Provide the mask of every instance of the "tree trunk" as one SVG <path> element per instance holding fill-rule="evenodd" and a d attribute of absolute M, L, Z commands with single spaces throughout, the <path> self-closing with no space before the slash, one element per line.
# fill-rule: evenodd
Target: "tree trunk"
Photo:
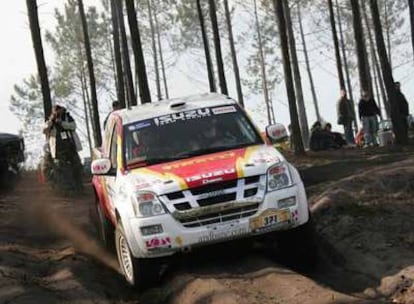
<path fill-rule="evenodd" d="M 216 54 L 217 68 L 219 79 L 219 83 L 221 91 L 222 94 L 227 95 L 228 95 L 228 91 L 226 81 L 223 61 L 222 56 L 222 54 L 220 38 L 218 25 L 216 11 L 216 7 L 215 0 L 209 0 L 209 5 L 211 22 L 213 33 L 215 50 Z"/>
<path fill-rule="evenodd" d="M 161 37 L 159 26 L 158 17 L 158 13 L 156 9 L 154 9 L 154 13 L 155 29 L 157 36 L 157 41 L 160 58 L 161 67 L 165 94 L 166 99 L 169 99 L 168 85 L 166 75 L 166 71 L 164 62 L 163 51 L 161 41 Z"/>
<path fill-rule="evenodd" d="M 387 46 L 388 58 L 391 69 L 392 71 L 392 57 L 391 48 L 390 31 L 390 27 L 388 9 L 388 1 L 386 0 L 384 0 L 384 11 L 385 27 Z"/>
<path fill-rule="evenodd" d="M 350 0 L 352 10 L 352 14 L 354 34 L 357 55 L 358 67 L 360 86 L 360 91 L 366 90 L 370 92 L 372 87 L 369 82 L 369 78 L 367 70 L 365 51 L 365 46 L 363 34 L 359 4 L 358 0 Z"/>
<path fill-rule="evenodd" d="M 291 125 L 293 134 L 292 138 L 293 138 L 294 151 L 295 155 L 301 155 L 305 154 L 300 128 L 297 109 L 296 105 L 294 85 L 293 83 L 292 74 L 289 51 L 288 39 L 286 29 L 286 22 L 284 14 L 283 5 L 283 0 L 273 0 L 274 8 L 276 15 L 280 37 L 281 50 L 282 54 L 284 72 L 285 78 L 285 82 L 289 104 L 289 108 L 291 121 Z"/>
<path fill-rule="evenodd" d="M 126 34 L 124 18 L 123 11 L 123 1 L 119 0 L 114 0 L 115 2 L 119 26 L 119 30 L 121 38 L 121 46 L 123 62 L 124 75 L 126 82 L 127 94 L 127 98 L 128 102 L 127 107 L 137 104 L 132 73 L 130 59 L 128 43 Z"/>
<path fill-rule="evenodd" d="M 371 12 L 373 20 L 376 43 L 381 65 L 383 77 L 387 93 L 388 99 L 390 103 L 391 107 L 391 117 L 393 125 L 393 130 L 398 144 L 408 144 L 408 130 L 403 117 L 401 117 L 399 105 L 397 101 L 397 94 L 392 73 L 392 69 L 388 60 L 387 53 L 384 40 L 379 12 L 376 0 L 370 0 L 370 4 Z"/>
<path fill-rule="evenodd" d="M 209 82 L 210 92 L 217 92 L 216 86 L 215 84 L 214 73 L 211 56 L 209 46 L 204 19 L 203 13 L 200 0 L 196 0 L 197 8 L 201 31 L 204 49 L 205 54 L 208 77 Z"/>
<path fill-rule="evenodd" d="M 159 70 L 158 58 L 158 54 L 154 24 L 153 17 L 153 12 L 152 14 L 153 9 L 152 5 L 151 0 L 147 0 L 149 19 L 151 35 L 153 53 L 154 67 L 155 71 L 156 81 L 157 96 L 158 100 L 162 100 L 161 85 Z"/>
<path fill-rule="evenodd" d="M 38 9 L 36 0 L 26 0 L 28 12 L 32 41 L 36 59 L 38 72 L 40 80 L 41 87 L 43 100 L 44 116 L 45 120 L 49 118 L 52 108 L 52 104 L 49 84 L 48 77 L 47 69 L 45 61 L 40 28 L 38 16 Z"/>
<path fill-rule="evenodd" d="M 340 54 L 339 43 L 337 35 L 335 19 L 332 0 L 328 0 L 328 4 L 330 20 L 332 34 L 334 45 L 335 54 L 336 60 L 337 70 L 339 81 L 339 85 L 340 89 L 346 91 L 345 81 L 343 73 L 341 56 Z"/>
<path fill-rule="evenodd" d="M 134 0 L 125 0 L 131 37 L 133 53 L 134 53 L 135 65 L 136 74 L 138 78 L 138 82 L 140 98 L 142 104 L 149 103 L 151 102 L 151 97 L 147 78 L 145 62 L 143 53 L 142 48 L 140 35 L 135 8 Z"/>
<path fill-rule="evenodd" d="M 115 60 L 116 71 L 117 91 L 117 97 L 123 109 L 126 105 L 125 100 L 125 88 L 122 61 L 120 44 L 119 33 L 119 24 L 117 14 L 117 10 L 115 0 L 111 0 L 111 16 L 113 35 L 113 45 Z"/>
<path fill-rule="evenodd" d="M 233 66 L 233 71 L 234 69 L 236 87 L 237 91 L 238 101 L 243 108 L 244 106 L 244 101 L 240 76 L 239 68 L 238 63 L 233 34 L 233 32 L 230 13 L 228 2 L 228 0 L 224 0 L 225 13 L 227 26 L 228 30 L 229 39 L 229 43 L 230 47 Z"/>
<path fill-rule="evenodd" d="M 410 17 L 411 35 L 411 39 L 413 51 L 413 57 L 414 55 L 414 0 L 408 0 L 409 11 Z"/>
<path fill-rule="evenodd" d="M 318 121 L 321 121 L 321 118 L 317 99 L 316 92 L 313 80 L 312 72 L 311 71 L 309 57 L 308 55 L 306 41 L 304 33 L 301 15 L 300 3 L 298 1 L 297 6 L 297 10 L 299 25 L 300 32 L 304 54 L 307 72 L 310 84 L 311 91 L 312 95 L 312 98 L 315 110 L 316 117 Z"/>
<path fill-rule="evenodd" d="M 380 67 L 377 58 L 376 52 L 376 48 L 372 35 L 371 30 L 371 26 L 368 19 L 368 15 L 366 10 L 365 3 L 363 3 L 362 7 L 363 11 L 364 19 L 367 30 L 368 38 L 370 46 L 372 61 L 374 68 L 373 66 L 374 75 L 376 72 L 377 76 L 377 81 L 376 83 L 374 78 L 374 83 L 378 91 L 381 91 L 381 95 L 378 94 L 378 101 L 380 104 L 380 97 L 383 97 L 382 98 L 386 113 L 386 115 L 389 119 L 390 115 L 390 109 L 388 101 L 386 97 L 385 89 L 383 85 L 382 84 L 383 80 L 382 80 Z"/>
<path fill-rule="evenodd" d="M 83 0 L 78 0 L 79 11 L 83 30 L 84 42 L 87 61 L 88 70 L 90 86 L 92 107 L 93 109 L 92 115 L 94 128 L 95 132 L 94 131 L 95 146 L 99 148 L 102 144 L 102 140 L 100 124 L 98 105 L 96 87 L 96 83 L 95 79 L 91 48 L 90 43 L 87 25 L 85 13 L 84 9 Z"/>
<path fill-rule="evenodd" d="M 269 97 L 269 93 L 267 83 L 267 79 L 265 61 L 265 57 L 263 49 L 263 44 L 261 34 L 260 26 L 257 9 L 257 0 L 254 0 L 254 13 L 255 17 L 256 29 L 258 37 L 258 44 L 259 48 L 258 52 L 259 56 L 260 67 L 262 82 L 262 88 L 264 96 L 267 113 L 268 125 L 271 125 L 275 123 L 275 119 L 273 109 L 272 103 Z"/>
<path fill-rule="evenodd" d="M 88 104 L 87 98 L 88 90 L 85 77 L 83 70 L 81 70 L 80 78 L 81 82 L 81 87 L 83 103 L 84 107 L 85 123 L 87 133 L 87 137 L 89 148 L 90 154 L 92 157 L 93 153 L 93 149 L 89 125 L 90 119 L 89 117 Z"/>
<path fill-rule="evenodd" d="M 297 100 L 297 105 L 298 109 L 301 132 L 304 146 L 307 148 L 309 143 L 309 128 L 307 118 L 306 110 L 304 101 L 300 70 L 297 55 L 295 38 L 291 18 L 291 14 L 289 6 L 287 0 L 283 0 L 285 19 L 286 19 L 286 23 L 290 52 L 293 70 L 295 89 Z"/>
<path fill-rule="evenodd" d="M 354 121 L 354 127 L 357 132 L 358 130 L 358 122 L 357 124 L 358 115 L 356 115 L 357 111 L 356 111 L 352 86 L 349 69 L 348 61 L 346 52 L 345 41 L 342 26 L 341 15 L 338 3 L 338 0 L 336 0 L 337 17 L 338 21 L 338 26 L 340 37 L 342 56 L 344 63 L 344 69 L 346 77 L 346 81 L 348 90 L 348 95 L 351 102 L 353 113 L 355 118 Z"/>

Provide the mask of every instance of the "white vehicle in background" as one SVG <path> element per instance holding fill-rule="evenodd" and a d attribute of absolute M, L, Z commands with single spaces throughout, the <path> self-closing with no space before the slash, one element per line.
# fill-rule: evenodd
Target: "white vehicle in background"
<path fill-rule="evenodd" d="M 298 172 L 267 140 L 263 139 L 244 111 L 233 99 L 217 94 L 205 94 L 147 104 L 114 112 L 110 115 L 105 131 L 103 147 L 96 151 L 91 167 L 102 239 L 109 245 L 115 242 L 120 267 L 127 281 L 132 285 L 141 286 L 158 276 L 161 265 L 159 258 L 163 258 L 201 246 L 243 238 L 267 235 L 273 240 L 280 240 L 279 247 L 302 261 L 313 263 L 316 256 L 311 227 L 309 208 L 303 184 Z M 267 127 L 267 136 L 280 136 L 280 125 Z"/>

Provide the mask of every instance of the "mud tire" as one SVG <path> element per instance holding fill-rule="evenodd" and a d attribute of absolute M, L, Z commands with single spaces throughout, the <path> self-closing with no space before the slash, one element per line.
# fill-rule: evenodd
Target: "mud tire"
<path fill-rule="evenodd" d="M 312 271 L 317 267 L 319 254 L 319 249 L 316 232 L 313 223 L 310 217 L 308 222 L 300 226 L 290 230 L 282 232 L 278 237 L 277 242 L 277 246 L 282 255 L 282 258 L 293 267 L 305 271 Z"/>
<path fill-rule="evenodd" d="M 107 250 L 111 252 L 115 252 L 115 234 L 114 227 L 111 221 L 105 216 L 104 211 L 103 211 L 97 198 L 96 199 L 96 203 L 95 203 L 97 219 L 97 231 L 100 239 Z"/>
<path fill-rule="evenodd" d="M 142 290 L 151 286 L 160 279 L 161 266 L 158 259 L 147 259 L 135 258 L 132 254 L 121 222 L 118 222 L 115 231 L 115 238 L 116 250 L 121 272 L 124 276 L 128 284 L 139 290 Z"/>

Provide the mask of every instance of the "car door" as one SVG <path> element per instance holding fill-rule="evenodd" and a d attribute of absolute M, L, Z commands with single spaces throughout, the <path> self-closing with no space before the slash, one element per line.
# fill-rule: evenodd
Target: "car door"
<path fill-rule="evenodd" d="M 107 128 L 110 128 L 109 132 L 110 138 L 107 143 L 107 147 L 106 152 L 107 150 L 108 155 L 107 155 L 111 162 L 111 174 L 105 175 L 105 182 L 107 193 L 107 209 L 114 220 L 115 216 L 115 203 L 116 187 L 115 189 L 116 183 L 116 177 L 118 170 L 118 164 L 117 160 L 118 156 L 118 143 L 117 122 L 114 120 L 112 120 Z"/>

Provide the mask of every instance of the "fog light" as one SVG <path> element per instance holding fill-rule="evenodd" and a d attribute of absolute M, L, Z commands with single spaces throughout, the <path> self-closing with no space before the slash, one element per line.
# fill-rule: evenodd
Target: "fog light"
<path fill-rule="evenodd" d="M 290 207 L 296 205 L 296 197 L 293 196 L 293 197 L 286 198 L 278 201 L 278 208 L 280 209 Z"/>
<path fill-rule="evenodd" d="M 156 234 L 159 234 L 163 232 L 163 229 L 161 225 L 152 225 L 150 226 L 145 226 L 140 228 L 141 230 L 142 235 L 145 236 Z"/>

